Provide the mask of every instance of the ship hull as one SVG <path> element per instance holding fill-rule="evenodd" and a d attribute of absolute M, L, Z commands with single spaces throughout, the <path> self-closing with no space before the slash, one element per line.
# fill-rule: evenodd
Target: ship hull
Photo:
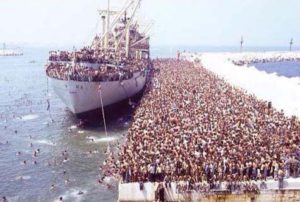
<path fill-rule="evenodd" d="M 68 108 L 72 112 L 77 115 L 81 114 L 101 108 L 101 98 L 102 96 L 103 106 L 104 107 L 117 103 L 134 96 L 138 93 L 144 88 L 146 81 L 146 75 L 140 72 L 136 72 L 131 79 L 120 81 L 91 82 L 87 82 L 68 80 L 60 80 L 48 77 L 49 79 L 54 90 L 54 91 L 63 102 Z M 100 93 L 99 86 L 101 86 L 101 96 Z"/>

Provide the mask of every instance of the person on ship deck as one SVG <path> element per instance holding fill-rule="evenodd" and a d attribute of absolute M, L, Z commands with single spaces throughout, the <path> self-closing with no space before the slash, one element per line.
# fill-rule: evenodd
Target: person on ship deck
<path fill-rule="evenodd" d="M 46 68 L 46 72 L 48 76 L 54 78 L 62 80 L 88 81 L 90 82 L 95 81 L 117 81 L 126 80 L 132 78 L 135 72 L 141 72 L 147 68 L 148 64 L 147 60 L 134 60 L 126 65 L 116 66 L 102 65 L 97 68 L 87 67 L 83 66 L 79 64 L 72 64 L 52 63 L 48 64 Z"/>

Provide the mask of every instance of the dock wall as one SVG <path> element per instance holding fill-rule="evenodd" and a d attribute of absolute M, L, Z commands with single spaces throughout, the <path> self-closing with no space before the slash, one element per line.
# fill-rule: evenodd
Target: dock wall
<path fill-rule="evenodd" d="M 176 183 L 171 183 L 171 187 L 165 189 L 165 197 L 166 201 L 190 201 L 213 202 L 217 201 L 228 202 L 226 201 L 235 202 L 247 201 L 252 202 L 286 202 L 284 201 L 299 202 L 300 200 L 300 179 L 288 179 L 284 181 L 284 188 L 279 190 L 278 187 L 278 181 L 271 180 L 266 182 L 267 186 L 267 189 L 260 190 L 260 194 L 247 193 L 245 194 L 229 194 L 225 192 L 224 187 L 220 187 L 224 190 L 210 195 L 198 192 L 192 191 L 188 193 L 178 193 L 176 189 Z M 119 202 L 140 201 L 155 201 L 155 192 L 158 186 L 158 183 L 144 183 L 143 189 L 140 190 L 140 183 L 130 183 L 126 184 L 119 184 Z M 259 188 L 260 182 L 255 182 Z"/>

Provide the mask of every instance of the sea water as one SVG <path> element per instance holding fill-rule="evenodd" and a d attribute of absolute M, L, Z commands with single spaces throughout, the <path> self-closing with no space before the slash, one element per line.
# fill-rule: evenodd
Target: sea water
<path fill-rule="evenodd" d="M 296 77 L 300 77 L 300 61 L 282 61 L 278 62 L 274 62 L 262 63 L 251 64 L 254 65 L 258 70 L 263 71 L 264 71 L 270 74 L 275 73 L 280 76 L 282 76 L 290 78 Z"/>
<path fill-rule="evenodd" d="M 24 56 L 12 57 L 0 57 L 0 185 L 0 197 L 5 196 L 11 201 L 54 201 L 62 196 L 65 201 L 117 201 L 117 188 L 108 189 L 104 186 L 98 184 L 97 180 L 99 176 L 99 167 L 106 157 L 104 152 L 109 144 L 115 145 L 117 141 L 121 141 L 129 126 L 130 118 L 130 109 L 118 110 L 116 116 L 107 116 L 108 136 L 106 137 L 100 115 L 92 119 L 84 128 L 76 126 L 80 121 L 67 110 L 65 106 L 47 84 L 44 67 L 50 48 L 25 48 Z M 229 50 L 226 48 L 220 48 L 214 49 L 179 47 L 167 48 L 157 47 L 152 50 L 153 57 L 175 57 L 177 49 L 191 51 L 218 51 Z M 68 154 L 68 161 L 64 161 L 62 154 L 66 149 Z M 50 111 L 47 111 L 47 100 L 50 94 Z M 37 157 L 33 157 L 33 152 L 40 149 Z M 289 71 L 286 67 L 284 72 L 274 71 L 280 74 Z M 82 195 L 78 195 L 79 190 L 85 193 Z M 267 71 L 268 67 L 260 67 Z M 53 184 L 55 189 L 50 189 Z M 268 76 L 271 72 L 266 72 Z M 17 155 L 18 151 L 22 153 Z M 68 178 L 69 182 L 65 183 Z"/>
<path fill-rule="evenodd" d="M 0 197 L 5 196 L 11 201 L 29 202 L 40 201 L 54 201 L 62 196 L 65 201 L 117 201 L 117 188 L 108 189 L 104 186 L 98 184 L 99 173 L 99 167 L 106 157 L 104 153 L 109 143 L 114 145 L 128 129 L 128 110 L 118 110 L 118 116 L 107 116 L 108 137 L 105 136 L 101 115 L 92 118 L 84 128 L 76 127 L 80 120 L 67 110 L 65 106 L 52 90 L 50 85 L 47 92 L 47 79 L 45 75 L 45 65 L 49 49 L 45 48 L 29 48 L 24 50 L 24 56 L 12 57 L 0 57 Z M 50 112 L 46 110 L 48 94 L 51 94 L 50 101 Z M 64 161 L 62 154 L 66 149 L 68 154 L 68 161 Z M 41 150 L 35 158 L 33 154 L 37 149 Z M 78 195 L 79 191 L 85 192 L 83 195 Z M 95 138 L 93 142 L 89 141 L 90 137 Z M 53 184 L 55 189 L 50 189 Z M 66 185 L 66 179 L 70 180 Z M 17 155 L 18 151 L 22 154 Z"/>

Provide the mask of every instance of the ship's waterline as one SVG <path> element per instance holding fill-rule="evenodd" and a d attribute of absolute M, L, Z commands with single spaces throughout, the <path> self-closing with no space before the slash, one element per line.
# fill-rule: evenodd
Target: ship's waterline
<path fill-rule="evenodd" d="M 116 103 L 131 97 L 135 95 L 141 91 L 145 85 L 146 81 L 146 75 L 142 72 L 136 72 L 131 79 L 120 81 L 93 82 L 84 82 L 68 80 L 68 81 L 61 80 L 50 78 L 51 83 L 55 92 L 69 109 L 75 114 L 79 114 L 87 112 L 101 108 L 101 96 L 103 103 L 103 107 L 105 107 Z M 101 89 L 101 95 L 100 91 L 99 86 Z"/>

